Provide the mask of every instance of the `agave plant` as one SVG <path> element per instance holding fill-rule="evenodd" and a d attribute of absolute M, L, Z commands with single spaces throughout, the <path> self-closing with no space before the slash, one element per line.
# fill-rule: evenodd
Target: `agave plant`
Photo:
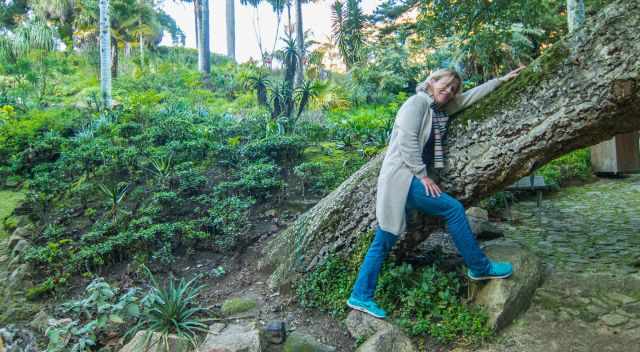
<path fill-rule="evenodd" d="M 171 276 L 166 285 L 161 286 L 148 268 L 143 265 L 143 269 L 151 281 L 151 288 L 149 292 L 141 301 L 144 308 L 138 323 L 127 332 L 127 337 L 143 329 L 147 331 L 144 341 L 145 345 L 151 342 L 152 332 L 161 333 L 160 348 L 165 351 L 171 351 L 168 335 L 174 335 L 183 340 L 193 347 L 198 346 L 196 341 L 198 333 L 206 333 L 208 329 L 207 323 L 211 320 L 199 316 L 208 312 L 207 308 L 200 306 L 197 299 L 204 285 L 196 286 L 199 275 L 188 281 L 183 278 L 178 281 Z"/>
<path fill-rule="evenodd" d="M 123 208 L 122 210 L 122 205 L 127 193 L 129 185 L 123 181 L 119 183 L 110 187 L 102 183 L 98 185 L 99 189 L 105 196 L 110 206 L 109 214 L 115 222 L 117 220 L 118 214 L 129 214 Z"/>
<path fill-rule="evenodd" d="M 270 82 L 268 78 L 268 74 L 264 71 L 260 70 L 248 76 L 244 82 L 245 88 L 255 90 L 257 99 L 260 104 L 264 106 L 268 106 L 267 92 Z"/>
<path fill-rule="evenodd" d="M 169 180 L 171 176 L 173 170 L 172 157 L 172 153 L 167 156 L 163 156 L 150 159 L 152 167 L 151 172 L 159 179 L 161 186 L 167 188 L 169 185 Z"/>

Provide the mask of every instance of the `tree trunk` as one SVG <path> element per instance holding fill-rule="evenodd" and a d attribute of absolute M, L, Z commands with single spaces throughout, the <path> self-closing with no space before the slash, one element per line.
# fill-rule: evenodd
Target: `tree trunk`
<path fill-rule="evenodd" d="M 111 55 L 110 51 L 111 47 L 111 43 L 109 13 L 109 0 L 100 0 L 99 6 L 100 10 L 99 32 L 100 34 L 100 68 L 101 90 L 101 96 L 103 103 L 106 108 L 111 108 L 112 104 L 111 87 Z"/>
<path fill-rule="evenodd" d="M 118 74 L 119 57 L 118 44 L 117 40 L 116 40 L 112 38 L 112 44 L 113 42 L 112 51 L 112 58 L 111 75 L 113 79 L 117 78 Z"/>
<path fill-rule="evenodd" d="M 201 13 L 200 9 L 201 7 L 200 0 L 195 0 L 193 1 L 194 7 L 195 29 L 196 43 L 196 48 L 199 49 L 200 45 L 200 25 Z"/>
<path fill-rule="evenodd" d="M 295 86 L 297 87 L 301 86 L 304 78 L 304 34 L 303 27 L 302 4 L 302 0 L 295 0 L 296 4 L 296 32 L 297 40 L 296 40 L 298 51 L 298 56 L 299 62 L 297 66 L 295 78 Z"/>
<path fill-rule="evenodd" d="M 234 9 L 235 4 L 235 0 L 226 0 L 226 16 L 227 38 L 227 56 L 235 61 L 235 7 Z"/>
<path fill-rule="evenodd" d="M 573 150 L 595 144 L 617 134 L 640 129 L 640 66 L 637 59 L 640 55 L 640 3 L 619 0 L 604 9 L 573 33 L 549 48 L 513 81 L 505 84 L 480 102 L 456 116 L 449 128 L 447 163 L 440 186 L 467 206 L 504 188 L 548 162 Z M 263 270 L 273 270 L 270 284 L 282 287 L 301 279 L 332 255 L 349 256 L 359 237 L 375 226 L 375 203 L 376 183 L 383 156 L 378 155 L 271 241 L 265 249 L 260 265 Z M 401 256 L 429 236 L 440 225 L 433 218 L 418 216 L 400 240 L 395 252 Z"/>
<path fill-rule="evenodd" d="M 139 40 L 140 58 L 140 63 L 141 67 L 144 67 L 144 37 L 141 33 L 139 36 Z"/>
<path fill-rule="evenodd" d="M 583 24 L 585 20 L 585 15 L 584 0 L 567 0 L 567 11 L 568 29 L 570 33 L 574 32 L 577 28 Z"/>
<path fill-rule="evenodd" d="M 209 5 L 208 0 L 199 0 L 200 4 L 200 33 L 199 37 L 200 41 L 198 51 L 199 55 L 198 57 L 199 71 L 203 73 L 207 77 L 210 71 L 210 61 L 209 26 Z"/>

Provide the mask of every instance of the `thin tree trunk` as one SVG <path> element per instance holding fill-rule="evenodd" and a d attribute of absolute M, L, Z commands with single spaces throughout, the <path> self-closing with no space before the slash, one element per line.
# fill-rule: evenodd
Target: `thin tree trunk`
<path fill-rule="evenodd" d="M 145 66 L 144 65 L 144 38 L 142 34 L 140 34 L 139 37 L 139 43 L 140 55 L 140 59 L 141 67 Z"/>
<path fill-rule="evenodd" d="M 200 5 L 200 0 L 195 0 L 193 1 L 194 7 L 195 28 L 196 44 L 196 48 L 199 49 L 200 45 L 200 29 L 201 31 L 200 25 L 201 13 L 200 9 L 201 3 Z"/>
<path fill-rule="evenodd" d="M 304 36 L 303 25 L 302 4 L 302 0 L 295 0 L 296 4 L 296 33 L 297 38 L 296 42 L 297 44 L 298 56 L 299 62 L 297 66 L 295 78 L 295 86 L 298 87 L 302 85 L 304 78 Z"/>
<path fill-rule="evenodd" d="M 199 51 L 199 71 L 203 73 L 207 78 L 210 71 L 210 56 L 211 56 L 209 44 L 209 9 L 208 0 L 200 0 L 200 11 L 201 15 L 200 22 L 200 43 L 198 51 Z"/>
<path fill-rule="evenodd" d="M 226 0 L 226 14 L 227 36 L 227 56 L 235 61 L 235 0 Z"/>
<path fill-rule="evenodd" d="M 107 108 L 111 108 L 112 104 L 111 87 L 111 55 L 110 51 L 111 47 L 111 43 L 109 13 L 109 0 L 100 0 L 99 6 L 100 10 L 99 32 L 100 34 L 100 68 L 101 90 L 101 96 L 103 104 Z"/>
<path fill-rule="evenodd" d="M 585 19 L 585 15 L 584 0 L 567 0 L 567 12 L 568 28 L 570 33 L 574 32 L 574 31 L 584 23 Z"/>
<path fill-rule="evenodd" d="M 117 78 L 118 76 L 119 57 L 118 44 L 117 40 L 113 39 L 112 40 L 113 44 L 112 49 L 112 59 L 111 74 L 113 79 Z"/>
<path fill-rule="evenodd" d="M 640 129 L 640 67 L 637 60 L 640 54 L 640 3 L 619 0 L 606 7 L 598 15 L 588 19 L 575 33 L 566 37 L 549 48 L 513 81 L 505 84 L 480 102 L 456 116 L 449 129 L 446 167 L 442 173 L 441 188 L 454 196 L 467 206 L 504 188 L 552 160 L 573 150 L 596 144 L 615 135 Z M 354 249 L 359 237 L 373 228 L 376 219 L 375 210 L 376 182 L 384 155 L 380 154 L 369 162 L 314 207 L 299 217 L 294 224 L 276 236 L 266 247 L 260 265 L 263 270 L 273 270 L 270 285 L 286 288 L 314 270 L 331 256 L 347 257 Z M 395 252 L 401 257 L 415 247 L 441 225 L 431 217 L 419 216 L 399 242 Z"/>
<path fill-rule="evenodd" d="M 293 30 L 292 20 L 291 11 L 291 1 L 289 0 L 287 3 L 287 9 L 288 21 L 288 25 L 287 32 L 288 36 L 292 36 Z"/>

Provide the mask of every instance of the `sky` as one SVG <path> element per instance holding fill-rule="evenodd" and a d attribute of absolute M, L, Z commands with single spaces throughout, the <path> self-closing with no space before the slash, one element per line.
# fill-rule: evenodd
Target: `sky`
<path fill-rule="evenodd" d="M 252 58 L 256 59 L 260 57 L 255 31 L 253 25 L 256 11 L 253 7 L 241 5 L 239 0 L 235 0 L 236 30 L 236 58 L 238 62 L 243 62 Z M 334 0 L 321 0 L 314 3 L 302 4 L 303 24 L 305 30 L 312 29 L 314 41 L 326 42 L 331 32 L 331 5 Z M 195 41 L 194 16 L 193 4 L 174 0 L 165 0 L 162 7 L 176 22 L 186 36 L 186 47 L 196 48 Z M 216 53 L 226 54 L 226 0 L 209 0 L 210 12 L 211 50 Z M 258 10 L 263 46 L 266 50 L 271 51 L 274 43 L 276 28 L 276 17 L 268 3 L 264 2 L 259 5 Z M 362 0 L 361 7 L 366 14 L 371 14 L 376 7 L 383 0 Z M 281 37 L 284 32 L 284 25 L 287 21 L 287 12 L 285 7 L 281 22 L 279 34 Z M 171 45 L 171 37 L 166 33 L 161 45 Z M 292 23 L 295 23 L 295 5 L 291 10 Z"/>

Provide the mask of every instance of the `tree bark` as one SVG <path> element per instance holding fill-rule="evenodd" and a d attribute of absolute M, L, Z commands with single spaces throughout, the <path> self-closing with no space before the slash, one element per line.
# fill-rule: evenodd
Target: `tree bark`
<path fill-rule="evenodd" d="M 595 144 L 617 134 L 640 129 L 640 33 L 640 2 L 615 1 L 576 31 L 549 48 L 513 81 L 504 84 L 480 102 L 456 116 L 450 126 L 446 165 L 440 186 L 467 206 L 504 188 L 548 162 L 573 150 Z M 300 279 L 326 261 L 331 255 L 346 256 L 351 253 L 359 237 L 374 227 L 376 182 L 383 158 L 382 154 L 374 158 L 285 230 L 277 235 L 266 247 L 260 265 L 262 269 L 272 271 L 271 285 L 283 288 Z M 401 256 L 427 238 L 441 224 L 432 217 L 418 216 L 410 222 L 409 230 L 399 241 L 396 253 Z"/>
<path fill-rule="evenodd" d="M 298 87 L 302 85 L 304 78 L 304 36 L 303 25 L 302 4 L 302 0 L 295 0 L 296 4 L 296 35 L 297 39 L 296 41 L 298 53 L 298 63 L 295 76 L 295 86 Z"/>
<path fill-rule="evenodd" d="M 200 43 L 200 25 L 201 13 L 200 8 L 201 5 L 199 0 L 193 0 L 194 8 L 195 33 L 196 39 L 196 49 L 199 49 Z"/>
<path fill-rule="evenodd" d="M 111 52 L 110 54 L 111 46 L 110 26 L 109 15 L 109 0 L 100 0 L 99 6 L 100 12 L 99 26 L 100 40 L 100 69 L 101 91 L 101 96 L 103 103 L 106 108 L 111 108 L 112 104 L 111 85 Z"/>
<path fill-rule="evenodd" d="M 209 29 L 209 4 L 208 0 L 199 0 L 200 6 L 200 28 L 198 54 L 198 65 L 199 71 L 205 75 L 205 79 L 209 75 L 210 71 L 210 58 L 211 54 L 210 52 Z"/>
<path fill-rule="evenodd" d="M 227 56 L 235 61 L 235 0 L 226 0 L 226 16 L 227 38 Z"/>
<path fill-rule="evenodd" d="M 568 29 L 570 33 L 574 32 L 577 28 L 583 24 L 585 19 L 585 15 L 584 0 L 567 0 L 567 11 Z"/>

